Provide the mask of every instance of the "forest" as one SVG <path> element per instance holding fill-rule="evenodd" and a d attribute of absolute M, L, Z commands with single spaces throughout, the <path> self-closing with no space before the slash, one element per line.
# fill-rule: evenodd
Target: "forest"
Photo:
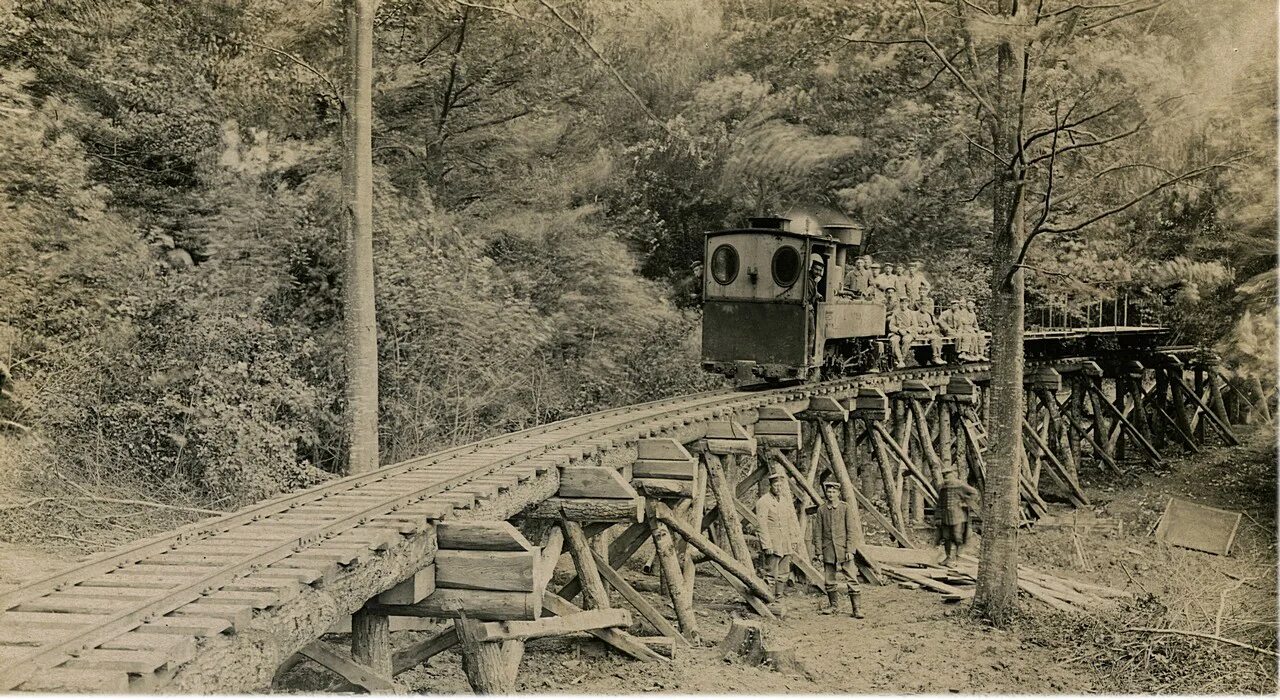
<path fill-rule="evenodd" d="M 703 233 L 803 202 L 845 210 L 866 227 L 869 252 L 882 260 L 923 259 L 942 297 L 991 298 L 991 142 L 967 88 L 938 62 L 988 60 L 969 43 L 948 2 L 785 0 L 512 0 L 382 0 L 374 23 L 373 152 L 380 460 L 384 463 L 586 412 L 699 390 L 717 382 L 698 368 L 698 278 Z M 102 547 L 345 472 L 341 119 L 344 35 L 341 2 L 269 0 L 4 0 L 0 19 L 0 501 L 36 504 L 7 512 L 0 540 L 44 542 L 52 532 L 79 547 Z M 1051 157 L 1028 150 L 1027 217 L 1034 227 L 1024 262 L 1028 302 L 1076 310 L 1122 296 L 1143 307 L 1146 320 L 1173 328 L 1175 344 L 1213 347 L 1230 373 L 1274 385 L 1276 341 L 1275 5 L 1264 0 L 1224 0 L 1211 6 L 1186 1 L 1112 3 L 1104 24 L 1069 6 L 1027 40 L 1042 48 L 1024 86 L 1020 121 L 1052 133 Z M 54 498 L 82 499 L 83 510 L 58 506 Z"/>

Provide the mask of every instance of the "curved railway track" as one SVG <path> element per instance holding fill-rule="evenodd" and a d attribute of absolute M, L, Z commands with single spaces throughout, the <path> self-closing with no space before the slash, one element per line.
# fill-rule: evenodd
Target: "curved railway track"
<path fill-rule="evenodd" d="M 231 514 L 201 521 L 91 558 L 65 570 L 0 595 L 0 690 L 25 689 L 24 682 L 52 670 L 123 678 L 125 673 L 146 674 L 180 665 L 194 656 L 198 638 L 216 635 L 248 620 L 255 611 L 278 605 L 335 572 L 436 521 L 446 519 L 563 464 L 646 437 L 739 412 L 823 394 L 854 395 L 859 387 L 932 376 L 981 374 L 989 369 L 986 362 L 911 369 L 800 386 L 710 391 L 589 414 L 453 448 L 265 501 Z"/>

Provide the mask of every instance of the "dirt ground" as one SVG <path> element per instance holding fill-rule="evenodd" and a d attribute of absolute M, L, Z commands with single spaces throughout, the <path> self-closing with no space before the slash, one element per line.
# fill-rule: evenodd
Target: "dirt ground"
<path fill-rule="evenodd" d="M 1031 599 L 1024 599 L 1025 615 L 1009 630 L 997 630 L 971 618 L 965 604 L 945 604 L 937 594 L 894 586 L 864 587 L 865 620 L 818 615 L 819 594 L 793 587 L 783 599 L 784 619 L 769 626 L 774 645 L 793 648 L 805 672 L 783 673 L 724 661 L 713 646 L 723 638 L 733 615 L 748 615 L 734 594 L 710 569 L 699 568 L 697 606 L 705 646 L 679 650 L 672 664 L 638 664 L 609 651 L 593 637 L 578 636 L 529 642 L 516 686 L 521 693 L 590 694 L 637 693 L 719 693 L 1032 694 L 1158 692 L 1270 693 L 1276 690 L 1275 658 L 1206 641 L 1123 634 L 1124 624 L 1201 630 L 1269 649 L 1276 648 L 1276 460 L 1274 427 L 1250 432 L 1241 448 L 1207 448 L 1198 456 L 1170 460 L 1170 471 L 1159 475 L 1139 466 L 1125 478 L 1083 474 L 1092 507 L 1076 510 L 1057 505 L 1053 520 L 1026 531 L 1020 539 L 1023 561 L 1044 572 L 1128 590 L 1144 602 L 1126 615 L 1090 621 L 1066 620 Z M 1150 534 L 1170 495 L 1245 514 L 1231 556 L 1221 557 L 1161 545 Z M 469 693 L 458 655 L 452 650 L 397 678 L 416 694 Z M 0 591 L 52 571 L 72 560 L 68 556 L 0 544 Z M 332 679 L 305 663 L 289 674 L 286 687 L 293 692 L 323 692 Z M 652 589 L 654 578 L 630 569 L 624 574 L 639 587 Z M 398 647 L 427 633 L 401 632 L 394 635 Z M 667 607 L 656 590 L 644 594 L 662 609 Z"/>

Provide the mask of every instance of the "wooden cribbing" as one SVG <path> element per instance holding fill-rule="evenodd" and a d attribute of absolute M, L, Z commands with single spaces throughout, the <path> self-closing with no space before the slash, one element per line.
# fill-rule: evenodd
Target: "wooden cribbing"
<path fill-rule="evenodd" d="M 694 531 L 686 524 L 678 519 L 664 503 L 654 503 L 653 514 L 664 523 L 681 535 L 690 544 L 706 555 L 710 559 L 724 568 L 747 587 L 752 593 L 766 602 L 771 602 L 775 599 L 765 583 L 758 578 L 750 568 L 714 544 L 700 533 Z"/>

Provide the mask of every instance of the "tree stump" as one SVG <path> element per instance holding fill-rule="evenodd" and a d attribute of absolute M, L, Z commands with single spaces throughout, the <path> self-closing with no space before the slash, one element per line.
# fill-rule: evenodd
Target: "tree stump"
<path fill-rule="evenodd" d="M 725 661 L 740 661 L 747 665 L 763 667 L 779 672 L 800 675 L 812 679 L 811 674 L 796 657 L 794 648 L 779 646 L 771 639 L 767 629 L 761 621 L 733 618 L 728 633 L 716 650 Z"/>

